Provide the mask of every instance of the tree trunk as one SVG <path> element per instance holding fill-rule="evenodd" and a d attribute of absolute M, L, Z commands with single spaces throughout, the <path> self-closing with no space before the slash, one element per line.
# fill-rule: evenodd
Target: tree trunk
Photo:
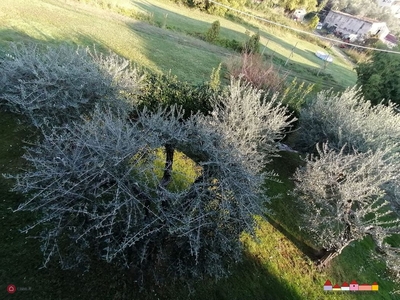
<path fill-rule="evenodd" d="M 339 248 L 329 249 L 322 249 L 319 256 L 320 258 L 316 261 L 316 265 L 319 269 L 323 269 L 329 264 L 331 260 L 340 255 L 344 248 L 346 248 L 350 243 L 354 241 L 354 239 L 351 239 L 342 244 Z"/>
<path fill-rule="evenodd" d="M 166 158 L 164 172 L 163 177 L 160 183 L 160 186 L 164 188 L 171 182 L 172 178 L 172 169 L 174 154 L 174 146 L 173 146 L 170 144 L 166 144 L 165 147 L 166 154 Z"/>
<path fill-rule="evenodd" d="M 174 146 L 170 144 L 166 144 L 165 147 L 166 157 L 165 164 L 164 173 L 159 185 L 159 189 L 161 190 L 165 189 L 167 185 L 171 182 L 172 178 L 172 170 L 174 154 L 174 150 L 175 150 Z M 169 205 L 165 199 L 162 202 L 163 209 L 164 208 L 168 208 Z"/>
<path fill-rule="evenodd" d="M 317 260 L 316 265 L 318 269 L 323 269 L 327 267 L 331 260 L 338 256 L 340 253 L 339 251 L 335 250 L 328 250 L 324 249 L 320 252 L 324 253 L 321 258 Z"/>

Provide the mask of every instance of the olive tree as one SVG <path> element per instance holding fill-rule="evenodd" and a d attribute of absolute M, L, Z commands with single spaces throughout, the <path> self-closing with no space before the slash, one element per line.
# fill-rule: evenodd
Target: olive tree
<path fill-rule="evenodd" d="M 398 114 L 396 105 L 392 103 L 388 105 L 378 105 L 374 106 L 360 95 L 360 89 L 353 87 L 346 90 L 340 93 L 336 93 L 332 91 L 323 91 L 318 93 L 300 113 L 299 123 L 300 127 L 297 144 L 303 150 L 308 151 L 313 150 L 317 143 L 329 141 L 330 146 L 339 151 L 345 145 L 349 146 L 348 150 L 355 148 L 359 151 L 363 152 L 385 148 L 391 148 L 395 152 L 399 150 L 398 143 L 400 139 L 400 115 Z"/>
<path fill-rule="evenodd" d="M 129 105 L 141 82 L 141 76 L 137 70 L 130 68 L 130 62 L 112 53 L 105 55 L 89 48 L 75 47 L 65 45 L 42 48 L 37 44 L 22 45 L 11 44 L 9 53 L 0 59 L 0 104 L 4 105 L 11 111 L 25 116 L 29 122 L 38 127 L 44 124 L 59 125 L 70 120 L 78 120 L 81 114 L 88 112 L 98 103 L 104 103 L 118 107 Z"/>
<path fill-rule="evenodd" d="M 399 145 L 400 137 L 400 116 L 398 113 L 398 108 L 392 102 L 387 105 L 380 104 L 373 106 L 360 95 L 360 90 L 356 88 L 351 88 L 341 93 L 335 93 L 331 91 L 325 91 L 321 92 L 301 111 L 299 121 L 300 128 L 298 134 L 298 139 L 297 143 L 298 147 L 305 151 L 314 151 L 316 144 L 328 142 L 331 148 L 338 152 L 343 151 L 343 146 L 348 145 L 344 148 L 347 153 L 354 153 L 354 149 L 365 154 L 369 151 L 375 152 L 381 150 L 385 153 L 388 163 L 397 165 L 400 168 L 400 160 L 398 154 L 400 149 Z M 386 192 L 385 198 L 389 199 L 394 209 L 400 212 L 400 180 L 399 176 L 393 175 L 382 187 Z"/>
<path fill-rule="evenodd" d="M 294 191 L 298 199 L 299 206 L 303 213 L 303 228 L 309 232 L 316 245 L 320 247 L 320 259 L 317 264 L 322 268 L 332 259 L 340 254 L 342 250 L 355 241 L 364 239 L 367 235 L 372 237 L 378 247 L 382 249 L 386 239 L 391 236 L 400 232 L 400 221 L 391 209 L 389 202 L 385 200 L 385 191 L 382 187 L 393 179 L 392 177 L 397 176 L 398 166 L 388 159 L 388 150 L 369 151 L 362 153 L 355 151 L 349 154 L 345 152 L 345 146 L 339 152 L 329 148 L 327 144 L 317 145 L 317 156 L 310 155 L 304 168 L 297 169 L 294 176 L 295 184 Z"/>
<path fill-rule="evenodd" d="M 276 152 L 276 141 L 284 137 L 284 129 L 292 123 L 285 109 L 276 102 L 263 99 L 260 91 L 233 81 L 228 89 L 215 100 L 211 115 L 194 114 L 185 120 L 183 110 L 175 106 L 152 111 L 145 109 L 137 109 L 132 120 L 125 111 L 98 108 L 83 122 L 74 122 L 43 133 L 43 139 L 34 146 L 27 148 L 24 157 L 32 168 L 16 176 L 6 176 L 16 180 L 14 191 L 25 194 L 27 199 L 14 210 L 40 212 L 38 221 L 22 231 L 27 232 L 39 225 L 42 230 L 40 236 L 45 265 L 55 257 L 65 269 L 81 264 L 89 265 L 89 254 L 93 254 L 106 261 L 134 270 L 138 276 L 151 273 L 156 280 L 167 275 L 193 277 L 211 275 L 217 278 L 227 273 L 229 262 L 240 260 L 241 248 L 239 236 L 244 230 L 253 231 L 253 215 L 264 212 L 264 202 L 268 200 L 262 192 L 263 180 L 273 174 L 265 172 L 264 165 Z M 178 150 L 184 153 L 201 168 L 201 172 L 186 189 L 172 189 L 174 168 L 175 154 Z M 161 174 L 155 169 L 156 149 L 165 149 L 165 161 Z"/>

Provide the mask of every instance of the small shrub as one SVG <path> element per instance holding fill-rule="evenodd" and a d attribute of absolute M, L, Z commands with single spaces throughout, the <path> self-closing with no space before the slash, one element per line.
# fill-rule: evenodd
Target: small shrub
<path fill-rule="evenodd" d="M 167 20 L 168 14 L 166 14 L 168 13 L 164 14 L 164 17 L 162 23 L 160 27 L 164 29 L 168 28 L 167 27 Z"/>
<path fill-rule="evenodd" d="M 220 30 L 220 23 L 217 19 L 217 21 L 213 22 L 211 26 L 207 32 L 206 31 L 205 37 L 206 41 L 210 42 L 214 42 L 218 38 Z"/>
<path fill-rule="evenodd" d="M 152 13 L 145 13 L 131 9 L 122 7 L 118 7 L 117 12 L 118 13 L 120 14 L 134 19 L 137 20 L 148 23 L 148 24 L 155 25 L 154 16 Z M 160 26 L 158 27 L 161 27 L 161 23 Z"/>
<path fill-rule="evenodd" d="M 245 42 L 244 47 L 244 51 L 247 53 L 259 53 L 260 45 L 260 35 L 261 34 L 258 33 L 254 34 Z"/>
<path fill-rule="evenodd" d="M 216 43 L 217 44 L 228 49 L 231 49 L 237 52 L 243 52 L 243 44 L 240 42 L 234 39 L 218 39 Z"/>
<path fill-rule="evenodd" d="M 285 87 L 282 93 L 279 97 L 282 103 L 288 106 L 292 112 L 294 112 L 296 116 L 299 116 L 299 113 L 308 98 L 314 87 L 314 84 L 307 84 L 304 82 L 299 83 L 295 78 L 290 84 Z"/>
<path fill-rule="evenodd" d="M 354 49 L 343 49 L 343 52 L 348 56 L 356 63 L 364 63 L 366 62 L 370 59 L 370 55 L 368 53 Z"/>
<path fill-rule="evenodd" d="M 279 92 L 282 88 L 284 84 L 285 79 L 280 76 L 275 70 L 272 64 L 265 61 L 260 54 L 255 54 L 243 52 L 241 56 L 229 59 L 226 63 L 229 75 L 235 78 L 242 78 L 253 86 L 257 88 L 262 89 L 266 91 Z"/>
<path fill-rule="evenodd" d="M 315 29 L 317 26 L 320 20 L 318 16 L 319 15 L 314 15 L 311 19 L 308 25 L 310 29 Z"/>
<path fill-rule="evenodd" d="M 221 62 L 216 69 L 214 67 L 213 69 L 210 78 L 209 86 L 213 91 L 217 91 L 220 87 L 220 80 Z"/>
<path fill-rule="evenodd" d="M 206 84 L 195 86 L 188 83 L 179 81 L 176 76 L 171 75 L 170 73 L 165 75 L 148 72 L 145 76 L 146 85 L 142 87 L 138 96 L 138 101 L 139 107 L 146 107 L 152 111 L 155 111 L 161 107 L 166 108 L 176 104 L 180 106 L 185 110 L 184 117 L 188 118 L 191 114 L 199 111 L 204 114 L 208 114 L 211 109 L 211 105 L 214 93 L 212 89 Z"/>

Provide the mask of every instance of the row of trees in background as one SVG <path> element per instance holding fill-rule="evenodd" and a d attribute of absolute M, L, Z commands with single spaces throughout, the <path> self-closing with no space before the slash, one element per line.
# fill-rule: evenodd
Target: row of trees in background
<path fill-rule="evenodd" d="M 264 0 L 262 4 L 264 6 L 271 7 L 279 7 L 283 8 L 287 12 L 292 12 L 296 9 L 303 8 L 309 11 L 316 11 L 318 6 L 317 0 L 285 0 L 281 1 L 275 0 Z M 188 6 L 197 7 L 202 10 L 204 10 L 212 14 L 223 16 L 228 12 L 227 8 L 213 3 L 207 0 L 179 0 Z M 217 2 L 230 7 L 241 10 L 249 3 L 245 0 L 219 0 L 215 2 Z"/>

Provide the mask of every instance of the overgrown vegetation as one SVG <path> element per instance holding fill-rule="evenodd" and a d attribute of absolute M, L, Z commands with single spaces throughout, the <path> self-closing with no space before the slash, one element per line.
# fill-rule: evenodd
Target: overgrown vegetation
<path fill-rule="evenodd" d="M 267 101 L 261 91 L 235 81 L 219 94 L 209 92 L 205 98 L 214 97 L 215 101 L 209 102 L 211 114 L 205 115 L 195 111 L 197 97 L 190 86 L 177 88 L 168 78 L 153 77 L 160 86 L 150 86 L 150 94 L 141 94 L 145 107 L 107 106 L 100 101 L 93 112 L 67 98 L 64 103 L 50 102 L 51 107 L 73 104 L 85 116 L 81 123 L 73 119 L 63 126 L 42 129 L 42 140 L 26 150 L 24 157 L 32 169 L 24 173 L 6 177 L 16 181 L 13 190 L 26 196 L 27 200 L 14 211 L 39 212 L 38 219 L 22 230 L 25 234 L 39 227 L 41 231 L 37 237 L 41 243 L 45 267 L 55 258 L 64 270 L 79 267 L 91 268 L 91 256 L 122 267 L 136 269 L 136 281 L 144 284 L 146 277 L 159 284 L 167 278 L 200 278 L 206 275 L 218 278 L 224 276 L 232 263 L 240 259 L 242 249 L 239 238 L 242 231 L 253 232 L 253 215 L 264 213 L 264 202 L 269 200 L 262 194 L 262 183 L 273 174 L 265 171 L 264 165 L 277 151 L 275 141 L 282 139 L 285 131 L 292 121 L 285 108 L 275 101 Z M 173 167 L 175 150 L 180 150 L 200 166 L 201 172 L 194 178 L 186 178 L 190 185 L 182 184 L 185 173 L 180 172 L 179 183 L 171 185 L 171 181 L 177 178 Z M 161 176 L 158 168 L 159 160 L 155 150 L 165 148 L 165 163 Z M 26 73 L 35 73 L 37 56 L 33 56 L 31 62 L 27 56 L 25 62 Z M 135 94 L 140 93 L 139 77 L 130 77 L 131 85 L 136 88 Z M 42 101 L 53 100 L 44 93 L 36 97 Z M 179 102 L 183 100 L 181 95 L 186 95 L 183 105 L 188 109 L 186 116 Z M 26 110 L 30 111 L 37 104 L 27 101 Z M 58 67 L 62 69 L 70 65 L 58 60 Z M 57 78 L 48 80 L 45 85 L 57 84 Z M 146 101 L 149 95 L 156 97 L 158 102 Z M 4 73 L 15 71 L 4 64 Z M 24 96 L 23 86 L 15 95 Z M 82 55 L 73 51 L 67 58 Z M 86 63 L 75 66 L 85 70 Z M 65 81 L 74 74 L 67 73 Z M 161 90 L 162 94 L 154 95 L 156 90 Z M 110 100 L 107 94 L 102 101 Z M 50 49 L 51 54 L 59 49 Z M 146 104 L 155 104 L 150 109 Z"/>
<path fill-rule="evenodd" d="M 12 44 L 10 53 L 0 59 L 0 70 L 2 74 L 0 81 L 0 103 L 4 104 L 10 111 L 21 114 L 29 120 L 34 126 L 63 124 L 71 120 L 78 120 L 81 114 L 88 112 L 97 104 L 102 105 L 106 104 L 121 108 L 123 104 L 130 105 L 123 99 L 134 99 L 134 93 L 138 90 L 141 80 L 138 70 L 129 68 L 130 62 L 113 54 L 103 55 L 95 50 L 91 51 L 87 48 L 77 48 L 66 46 L 55 48 L 39 49 L 38 45 L 33 44 L 29 46 Z"/>
<path fill-rule="evenodd" d="M 285 77 L 278 74 L 275 69 L 273 65 L 265 61 L 260 54 L 250 53 L 243 52 L 240 57 L 233 57 L 229 59 L 225 62 L 229 75 L 237 79 L 242 78 L 246 81 L 251 84 L 258 89 L 262 89 L 266 91 L 279 92 L 283 89 L 285 81 Z"/>
<path fill-rule="evenodd" d="M 244 45 L 244 50 L 245 52 L 253 54 L 261 52 L 260 51 L 260 35 L 259 33 L 255 33 L 248 39 Z"/>
<path fill-rule="evenodd" d="M 357 64 L 363 63 L 367 62 L 370 58 L 370 54 L 363 51 L 359 51 L 355 49 L 352 49 L 346 48 L 341 50 L 351 59 Z"/>
<path fill-rule="evenodd" d="M 360 64 L 356 68 L 358 78 L 357 83 L 361 86 L 362 92 L 365 98 L 375 104 L 380 104 L 383 100 L 386 104 L 390 101 L 395 103 L 400 104 L 400 55 L 376 51 L 371 56 L 371 60 Z"/>

